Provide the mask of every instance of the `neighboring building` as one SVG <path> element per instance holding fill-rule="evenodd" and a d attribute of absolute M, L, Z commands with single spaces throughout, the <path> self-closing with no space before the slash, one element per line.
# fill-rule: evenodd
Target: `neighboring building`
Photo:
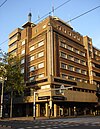
<path fill-rule="evenodd" d="M 33 116 L 33 101 L 34 99 L 33 92 L 37 90 L 39 94 L 36 94 L 36 116 L 48 116 L 50 115 L 55 117 L 65 115 L 86 114 L 93 114 L 95 106 L 97 105 L 98 101 L 96 94 L 96 90 L 100 83 L 100 50 L 96 49 L 92 44 L 92 39 L 87 36 L 84 37 L 77 32 L 74 31 L 72 27 L 60 19 L 59 18 L 50 16 L 45 19 L 36 25 L 31 22 L 31 14 L 29 14 L 29 21 L 23 25 L 23 29 L 18 28 L 9 35 L 9 47 L 8 52 L 17 56 L 20 56 L 21 60 L 21 71 L 24 75 L 25 80 L 27 88 L 26 89 L 23 97 L 16 97 L 14 100 L 14 115 L 18 116 L 18 112 L 22 116 Z M 61 87 L 63 84 L 65 88 L 71 86 L 74 88 L 70 88 L 62 94 L 57 89 Z M 100 109 L 96 113 L 100 114 Z"/>

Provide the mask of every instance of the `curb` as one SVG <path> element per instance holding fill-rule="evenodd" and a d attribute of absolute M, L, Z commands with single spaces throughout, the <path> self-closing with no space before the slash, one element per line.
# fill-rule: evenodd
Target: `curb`
<path fill-rule="evenodd" d="M 12 126 L 6 125 L 0 125 L 0 127 L 2 127 L 13 128 Z"/>

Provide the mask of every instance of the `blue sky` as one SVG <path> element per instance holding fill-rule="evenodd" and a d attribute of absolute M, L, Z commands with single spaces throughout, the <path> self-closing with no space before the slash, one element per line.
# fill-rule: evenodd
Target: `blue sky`
<path fill-rule="evenodd" d="M 15 29 L 22 26 L 27 20 L 27 16 L 31 9 L 32 17 L 32 22 L 34 22 L 38 19 L 38 15 L 41 17 L 48 13 L 52 10 L 52 5 L 55 8 L 67 1 L 68 0 L 7 0 L 7 2 L 1 7 L 0 8 L 0 48 L 5 51 L 7 52 L 8 46 L 8 42 L 3 42 L 8 39 L 8 35 Z M 70 23 L 74 30 L 80 33 L 85 36 L 86 35 L 87 35 L 92 38 L 94 46 L 100 49 L 100 8 L 97 9 L 75 20 L 71 22 Z M 89 10 L 99 5 L 100 5 L 100 0 L 69 0 L 71 1 L 67 3 L 58 9 L 54 11 L 54 16 L 56 16 L 60 18 L 65 21 L 67 21 Z M 0 6 L 4 1 L 6 0 L 0 0 Z"/>

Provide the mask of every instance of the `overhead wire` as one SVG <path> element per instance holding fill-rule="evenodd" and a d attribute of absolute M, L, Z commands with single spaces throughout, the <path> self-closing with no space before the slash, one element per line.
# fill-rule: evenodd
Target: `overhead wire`
<path fill-rule="evenodd" d="M 7 39 L 1 43 L 0 44 L 1 45 L 7 42 L 8 41 L 10 40 L 8 39 Z"/>
<path fill-rule="evenodd" d="M 33 22 L 35 23 L 39 21 L 39 20 L 44 18 L 45 17 L 49 15 L 54 11 L 58 9 L 66 4 L 72 0 L 68 0 L 66 1 L 57 7 L 55 8 L 53 8 L 53 10 L 47 13 L 35 21 Z"/>
<path fill-rule="evenodd" d="M 96 6 L 96 7 L 89 10 L 73 18 L 66 22 L 67 23 L 68 23 L 81 17 L 82 16 L 87 14 L 99 8 L 100 8 L 100 4 L 99 6 Z M 67 0 L 67 1 L 55 8 L 53 8 L 55 9 L 51 11 L 44 15 L 34 22 L 35 23 L 39 21 L 41 19 L 42 19 L 47 16 L 51 14 L 53 11 L 58 9 L 67 3 L 71 1 L 72 0 Z M 0 45 L 3 44 L 9 40 L 10 39 L 5 40 L 4 42 L 0 43 Z M 7 0 L 6 0 L 0 5 L 1 8 L 2 4 L 3 6 L 6 1 L 7 3 Z"/>
<path fill-rule="evenodd" d="M 0 5 L 1 8 L 7 1 L 8 0 L 6 0 Z"/>
<path fill-rule="evenodd" d="M 100 8 L 100 5 L 87 11 L 73 18 L 66 22 L 67 23 L 77 19 L 78 18 L 82 16 L 88 14 L 86 13 L 90 13 L 92 11 L 97 10 L 95 9 Z"/>
<path fill-rule="evenodd" d="M 53 11 L 58 9 L 67 3 L 71 1 L 72 0 L 68 0 L 66 1 L 57 7 L 53 10 L 47 13 L 35 21 L 34 23 L 38 22 L 41 18 L 42 19 L 47 16 L 51 14 Z M 8 0 L 5 0 L 0 6 L 3 6 L 7 1 Z M 10 39 L 5 40 L 4 42 L 0 43 L 0 45 L 3 44 L 9 40 Z"/>

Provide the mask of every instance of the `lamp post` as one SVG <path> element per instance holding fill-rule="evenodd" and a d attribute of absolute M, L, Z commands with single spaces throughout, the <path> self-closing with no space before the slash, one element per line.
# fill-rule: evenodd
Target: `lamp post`
<path fill-rule="evenodd" d="M 0 107 L 0 118 L 4 117 L 3 116 L 3 96 L 4 84 L 4 80 L 2 79 L 0 79 L 1 85 L 2 83 L 1 88 L 1 94 Z"/>
<path fill-rule="evenodd" d="M 4 78 L 2 77 L 0 77 L 1 87 L 1 93 L 0 106 L 0 118 L 4 117 L 3 116 L 3 97 L 4 85 Z M 4 63 L 3 62 L 4 57 L 3 59 L 4 54 L 4 50 L 3 52 L 0 48 L 0 63 Z M 0 68 L 1 70 L 2 65 Z"/>
<path fill-rule="evenodd" d="M 44 92 L 53 91 L 58 91 L 59 89 L 59 92 L 63 94 L 65 90 L 72 88 L 74 88 L 72 86 L 66 87 L 63 86 L 65 85 L 61 85 L 61 87 L 56 89 L 52 89 L 44 90 L 46 91 Z M 33 109 L 33 118 L 35 121 L 36 115 L 36 94 L 41 93 L 42 93 L 45 91 L 40 91 L 41 92 L 35 91 L 34 92 L 34 96 Z M 50 99 L 50 110 L 52 110 L 52 101 Z M 51 113 L 50 114 L 51 116 Z"/>
<path fill-rule="evenodd" d="M 35 121 L 36 113 L 36 93 L 38 92 L 34 92 L 34 97 L 33 110 L 33 118 Z"/>

